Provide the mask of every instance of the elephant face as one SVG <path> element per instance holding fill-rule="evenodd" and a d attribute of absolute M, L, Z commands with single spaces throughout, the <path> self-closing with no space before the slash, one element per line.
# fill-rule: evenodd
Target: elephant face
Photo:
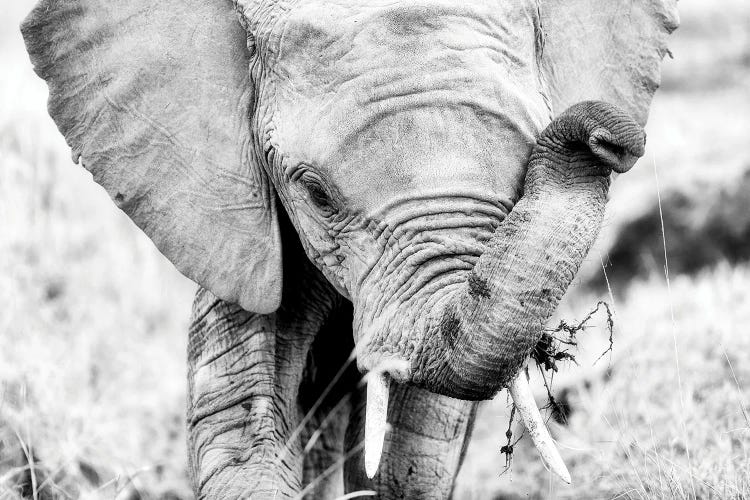
<path fill-rule="evenodd" d="M 534 59 L 538 19 L 533 4 L 494 5 L 447 2 L 407 3 L 377 2 L 366 5 L 318 2 L 303 4 L 283 18 L 283 26 L 266 26 L 252 62 L 259 96 L 254 123 L 272 181 L 311 258 L 338 289 L 357 304 L 358 317 L 373 316 L 369 308 L 412 309 L 436 299 L 465 280 L 493 233 L 519 198 L 528 157 L 536 136 L 548 121 L 549 112 L 541 97 Z M 397 345 L 411 343 L 404 326 L 394 325 L 393 337 L 376 350 L 395 352 Z M 387 279 L 393 286 L 386 288 L 374 285 Z M 361 366 L 371 364 L 361 357 Z"/>
<path fill-rule="evenodd" d="M 501 355 L 489 354 L 493 365 L 507 368 L 480 374 L 464 366 L 443 370 L 445 357 L 456 357 L 455 336 L 474 334 L 480 315 L 485 328 L 501 330 L 507 320 L 484 312 L 462 319 L 452 311 L 457 307 L 498 310 L 497 272 L 478 280 L 472 273 L 499 226 L 520 198 L 529 155 L 539 133 L 549 123 L 551 112 L 542 61 L 541 20 L 535 1 L 496 5 L 432 1 L 424 2 L 304 2 L 289 11 L 242 11 L 255 43 L 251 68 L 257 99 L 252 131 L 262 153 L 262 162 L 311 259 L 339 291 L 354 302 L 359 366 L 365 371 L 393 361 L 400 367 L 390 373 L 402 382 L 416 381 L 447 395 L 476 398 L 491 396 L 519 366 L 538 337 L 540 318 L 524 318 L 514 345 L 489 343 L 484 349 L 500 351 Z M 546 278 L 509 293 L 530 295 L 547 289 L 555 304 L 568 285 Z M 483 388 L 446 388 L 444 379 L 457 370 L 465 380 L 474 377 Z M 576 269 L 585 250 L 576 257 L 555 256 L 562 269 Z M 522 277 L 536 264 L 528 255 L 514 264 Z M 483 290 L 480 302 L 462 298 L 471 283 Z M 581 229 L 594 236 L 597 223 Z M 545 316 L 554 308 L 544 305 Z"/>

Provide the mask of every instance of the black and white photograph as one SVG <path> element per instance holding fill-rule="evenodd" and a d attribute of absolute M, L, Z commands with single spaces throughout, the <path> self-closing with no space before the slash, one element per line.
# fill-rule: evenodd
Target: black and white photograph
<path fill-rule="evenodd" d="M 744 0 L 249 0 L 4 0 L 0 15 L 0 500 L 564 500 L 750 500 L 750 1 Z"/>

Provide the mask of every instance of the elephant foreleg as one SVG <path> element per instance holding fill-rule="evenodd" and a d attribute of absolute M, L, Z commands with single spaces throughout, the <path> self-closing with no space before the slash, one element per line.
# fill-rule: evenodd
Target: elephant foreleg
<path fill-rule="evenodd" d="M 281 456 L 289 430 L 294 427 L 296 414 L 282 411 L 292 397 L 277 389 L 276 351 L 277 331 L 275 318 L 246 312 L 237 306 L 217 299 L 203 289 L 196 296 L 189 340 L 188 436 L 190 468 L 197 497 L 214 499 L 265 498 L 290 498 L 301 486 L 301 465 L 296 448 Z"/>
<path fill-rule="evenodd" d="M 316 334 L 333 308 L 334 293 L 311 279 L 298 288 L 307 290 L 319 285 L 314 303 L 294 295 L 298 289 L 290 287 L 281 308 L 275 314 L 263 315 L 246 312 L 236 305 L 219 300 L 205 290 L 199 291 L 194 306 L 189 342 L 189 361 L 188 436 L 191 474 L 197 498 L 226 499 L 236 498 L 281 499 L 297 497 L 303 485 L 303 416 L 306 410 L 298 395 L 304 376 L 306 359 Z"/>
<path fill-rule="evenodd" d="M 365 476 L 363 455 L 360 451 L 345 465 L 345 477 L 347 493 L 362 490 L 375 490 L 380 500 L 411 499 L 446 499 L 450 497 L 454 483 L 464 456 L 476 412 L 477 403 L 459 400 L 437 395 L 416 387 L 403 385 L 391 385 L 389 402 L 388 419 L 391 429 L 386 435 L 383 454 L 377 475 L 371 480 Z M 362 442 L 364 435 L 364 392 L 360 391 L 354 407 L 347 435 L 347 449 L 354 450 Z"/>

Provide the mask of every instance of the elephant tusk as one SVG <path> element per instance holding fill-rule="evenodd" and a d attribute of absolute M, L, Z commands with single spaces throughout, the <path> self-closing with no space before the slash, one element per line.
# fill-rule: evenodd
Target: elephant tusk
<path fill-rule="evenodd" d="M 364 450 L 365 460 L 365 471 L 368 478 L 372 479 L 377 472 L 382 453 L 387 425 L 387 414 L 390 379 L 389 375 L 382 371 L 372 371 L 368 376 L 367 391 Z"/>
<path fill-rule="evenodd" d="M 534 400 L 526 375 L 525 370 L 521 370 L 512 381 L 508 387 L 509 392 L 517 410 L 520 414 L 522 420 L 546 466 L 566 483 L 571 485 L 571 477 L 544 423 Z"/>

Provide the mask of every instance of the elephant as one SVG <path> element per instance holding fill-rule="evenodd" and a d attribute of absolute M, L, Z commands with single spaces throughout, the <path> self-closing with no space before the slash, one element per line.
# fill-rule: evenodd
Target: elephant
<path fill-rule="evenodd" d="M 197 498 L 330 498 L 375 495 L 381 499 L 450 497 L 479 403 L 508 388 L 547 465 L 564 479 L 571 480 L 531 398 L 523 369 L 547 322 L 587 254 L 601 224 L 612 174 L 626 172 L 644 152 L 646 120 L 669 34 L 679 25 L 674 0 L 531 0 L 480 2 L 441 0 L 132 0 L 120 4 L 99 0 L 41 0 L 20 27 L 35 70 L 49 84 L 49 112 L 71 148 L 73 161 L 82 165 L 176 268 L 198 284 L 189 334 L 187 422 L 190 478 Z"/>

